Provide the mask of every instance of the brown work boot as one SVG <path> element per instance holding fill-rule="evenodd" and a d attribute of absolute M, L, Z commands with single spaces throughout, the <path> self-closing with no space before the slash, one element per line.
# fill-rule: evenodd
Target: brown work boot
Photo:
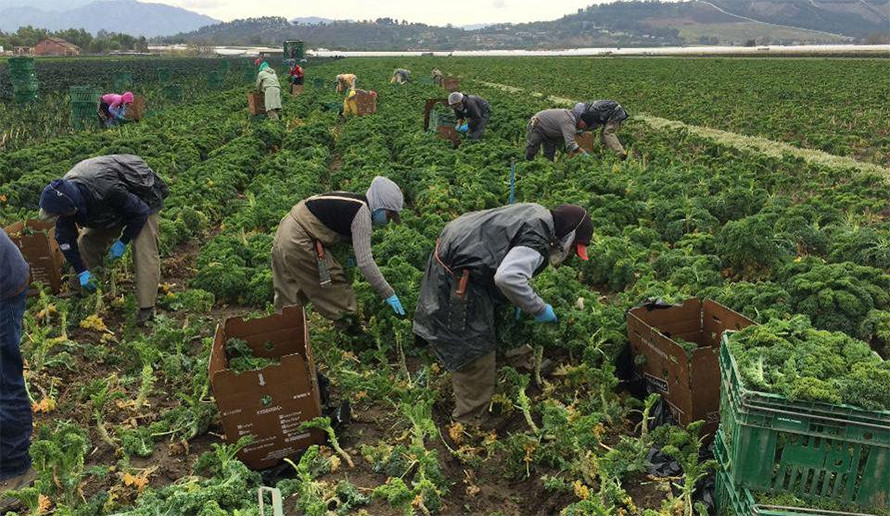
<path fill-rule="evenodd" d="M 25 488 L 30 487 L 36 477 L 36 472 L 32 467 L 27 472 L 0 482 L 0 513 L 4 513 L 16 504 L 18 500 L 7 495 L 8 492 Z"/>

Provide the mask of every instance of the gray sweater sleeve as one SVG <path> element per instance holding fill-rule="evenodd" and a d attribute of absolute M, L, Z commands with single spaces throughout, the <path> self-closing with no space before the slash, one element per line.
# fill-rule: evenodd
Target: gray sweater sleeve
<path fill-rule="evenodd" d="M 502 261 L 497 270 L 494 277 L 494 283 L 510 302 L 525 312 L 536 316 L 541 314 L 545 310 L 546 304 L 535 292 L 529 283 L 535 271 L 543 262 L 545 258 L 536 250 L 523 246 L 518 246 L 511 249 Z"/>
<path fill-rule="evenodd" d="M 383 298 L 387 298 L 394 294 L 394 290 L 386 280 L 374 261 L 371 248 L 371 235 L 372 229 L 371 214 L 367 206 L 363 206 L 357 212 L 351 224 L 352 244 L 356 259 L 356 264 L 362 275 Z"/>
<path fill-rule="evenodd" d="M 566 151 L 569 152 L 574 152 L 580 148 L 575 139 L 576 133 L 576 124 L 575 120 L 569 112 L 567 115 L 568 120 L 563 122 L 561 129 L 565 141 Z"/>

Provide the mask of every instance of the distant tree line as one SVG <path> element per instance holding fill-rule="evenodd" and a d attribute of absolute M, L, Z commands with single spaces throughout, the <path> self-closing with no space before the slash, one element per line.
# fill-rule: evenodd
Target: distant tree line
<path fill-rule="evenodd" d="M 15 47 L 32 47 L 42 40 L 52 37 L 61 38 L 77 46 L 85 53 L 105 53 L 113 51 L 139 51 L 144 52 L 148 50 L 148 43 L 145 37 L 137 37 L 126 34 L 117 33 L 101 30 L 94 36 L 83 29 L 69 29 L 57 31 L 51 31 L 30 26 L 22 26 L 16 32 L 8 33 L 0 32 L 0 45 L 7 50 L 11 50 Z"/>

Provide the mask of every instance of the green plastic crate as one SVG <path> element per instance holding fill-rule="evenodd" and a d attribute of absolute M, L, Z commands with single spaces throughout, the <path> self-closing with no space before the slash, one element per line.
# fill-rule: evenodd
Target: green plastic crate
<path fill-rule="evenodd" d="M 9 69 L 11 74 L 24 71 L 32 72 L 35 70 L 35 66 L 34 59 L 30 57 L 13 57 L 8 59 L 8 63 Z"/>
<path fill-rule="evenodd" d="M 325 87 L 325 80 L 321 78 L 314 78 L 312 82 L 312 84 L 313 88 L 318 89 L 324 89 Z"/>
<path fill-rule="evenodd" d="M 817 515 L 828 516 L 874 516 L 864 513 L 855 513 L 835 511 L 828 511 L 821 509 L 765 505 L 757 504 L 753 492 L 749 489 L 736 486 L 727 466 L 728 460 L 728 453 L 726 449 L 722 432 L 718 431 L 715 435 L 714 455 L 718 463 L 715 488 L 717 512 L 718 516 L 813 516 Z"/>
<path fill-rule="evenodd" d="M 13 99 L 15 103 L 20 104 L 24 104 L 34 102 L 36 102 L 38 99 L 37 91 L 14 91 L 13 95 Z"/>
<path fill-rule="evenodd" d="M 719 361 L 721 372 L 720 428 L 728 451 L 726 470 L 737 486 L 772 493 L 790 493 L 801 499 L 829 498 L 844 503 L 883 509 L 890 507 L 890 411 L 870 411 L 846 405 L 791 400 L 779 395 L 752 391 L 743 387 L 737 364 L 729 351 L 728 341 L 733 333 L 727 332 L 722 339 Z"/>
<path fill-rule="evenodd" d="M 207 84 L 208 88 L 213 89 L 221 89 L 223 85 L 223 73 L 220 71 L 209 71 L 206 76 Z"/>
<path fill-rule="evenodd" d="M 114 86 L 114 90 L 117 92 L 122 92 L 128 90 L 132 85 L 132 73 L 128 71 L 122 71 L 120 72 L 114 72 L 113 80 Z"/>
<path fill-rule="evenodd" d="M 13 92 L 25 92 L 36 93 L 39 89 L 39 83 L 35 80 L 31 81 L 17 83 L 13 83 Z"/>
<path fill-rule="evenodd" d="M 90 103 L 93 107 L 95 109 L 99 101 L 99 97 L 101 96 L 101 91 L 96 88 L 89 86 L 71 86 L 69 89 L 69 95 L 72 105 L 80 103 Z"/>
<path fill-rule="evenodd" d="M 96 127 L 98 123 L 97 105 L 94 103 L 90 104 L 82 103 L 80 104 L 72 104 L 71 121 L 74 129 L 81 130 L 90 127 Z"/>
<path fill-rule="evenodd" d="M 158 68 L 157 72 L 158 74 L 158 80 L 161 82 L 165 82 L 170 80 L 172 76 L 171 70 L 168 68 Z"/>

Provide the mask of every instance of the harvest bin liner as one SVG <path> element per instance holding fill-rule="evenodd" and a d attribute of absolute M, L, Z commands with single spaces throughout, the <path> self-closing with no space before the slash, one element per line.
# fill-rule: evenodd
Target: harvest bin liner
<path fill-rule="evenodd" d="M 368 91 L 357 90 L 355 99 L 357 110 L 357 116 L 362 116 L 376 113 L 376 107 L 377 97 Z"/>
<path fill-rule="evenodd" d="M 803 499 L 826 498 L 863 507 L 890 508 L 890 411 L 871 411 L 847 405 L 808 401 L 793 401 L 779 395 L 748 390 L 742 384 L 738 366 L 727 345 L 732 335 L 727 333 L 722 339 L 719 361 L 722 375 L 721 398 L 721 436 L 728 453 L 726 469 L 735 485 L 757 491 L 792 494 Z"/>
<path fill-rule="evenodd" d="M 722 430 L 717 433 L 715 440 L 714 454 L 718 464 L 716 474 L 716 503 L 718 516 L 867 516 L 874 516 L 867 513 L 857 512 L 828 511 L 812 508 L 757 504 L 752 490 L 745 488 L 741 488 L 734 484 L 732 476 L 728 470 L 729 466 L 729 461 Z"/>
<path fill-rule="evenodd" d="M 236 443 L 243 435 L 252 435 L 255 440 L 238 453 L 238 458 L 253 469 L 269 468 L 313 444 L 323 444 L 326 438 L 320 430 L 298 431 L 300 424 L 321 415 L 321 408 L 317 375 L 309 341 L 305 313 L 301 307 L 293 306 L 284 308 L 282 313 L 256 319 L 228 318 L 217 326 L 209 364 L 209 376 L 225 433 L 226 443 Z M 238 374 L 229 369 L 225 348 L 226 340 L 236 338 L 245 340 L 256 356 L 280 359 L 279 364 Z"/>
<path fill-rule="evenodd" d="M 61 269 L 64 259 L 55 239 L 55 225 L 51 222 L 32 219 L 15 223 L 4 229 L 12 241 L 21 251 L 25 259 L 30 264 L 30 283 L 40 282 L 49 287 L 53 293 L 59 293 L 62 281 Z M 32 287 L 29 291 L 30 296 L 38 293 L 37 289 Z"/>
<path fill-rule="evenodd" d="M 631 351 L 635 357 L 644 356 L 646 360 L 636 368 L 647 382 L 667 403 L 675 420 L 684 426 L 698 420 L 705 420 L 703 434 L 713 435 L 719 423 L 720 372 L 717 355 L 721 336 L 725 330 L 736 330 L 755 324 L 749 319 L 712 300 L 689 299 L 680 305 L 657 309 L 645 306 L 633 308 L 627 314 L 628 337 Z M 699 346 L 689 358 L 685 350 L 672 338 L 679 338 Z"/>

